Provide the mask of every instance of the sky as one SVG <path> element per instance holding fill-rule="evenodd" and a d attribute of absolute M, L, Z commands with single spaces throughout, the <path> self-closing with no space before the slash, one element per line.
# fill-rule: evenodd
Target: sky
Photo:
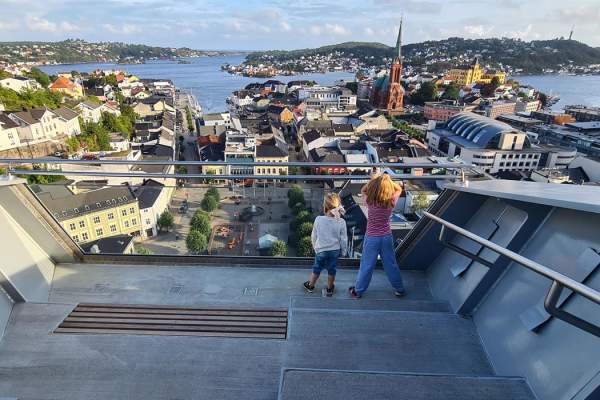
<path fill-rule="evenodd" d="M 411 43 L 457 36 L 466 38 L 511 37 L 526 40 L 549 39 L 568 35 L 571 27 L 576 26 L 573 38 L 593 46 L 600 46 L 600 0 L 334 0 L 246 0 L 240 1 L 218 0 L 0 0 L 0 41 L 34 40 L 41 41 L 56 41 L 68 38 L 79 38 L 91 41 L 118 41 L 170 47 L 190 47 L 196 49 L 236 50 L 295 49 L 352 41 L 374 41 L 394 45 L 400 17 L 404 16 L 404 43 Z"/>

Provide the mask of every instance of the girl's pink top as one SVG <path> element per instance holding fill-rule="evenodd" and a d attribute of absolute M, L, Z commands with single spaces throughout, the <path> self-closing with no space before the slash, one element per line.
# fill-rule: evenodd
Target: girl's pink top
<path fill-rule="evenodd" d="M 383 208 L 372 205 L 368 205 L 368 212 L 367 229 L 366 234 L 369 236 L 385 236 L 391 234 L 390 218 L 393 210 L 399 198 L 399 194 L 394 196 L 392 203 L 394 205 L 389 208 Z"/>

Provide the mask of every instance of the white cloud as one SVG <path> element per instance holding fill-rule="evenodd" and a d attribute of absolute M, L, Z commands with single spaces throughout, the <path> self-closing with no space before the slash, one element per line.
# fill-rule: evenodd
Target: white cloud
<path fill-rule="evenodd" d="M 464 26 L 464 32 L 468 35 L 474 37 L 483 37 L 487 35 L 491 32 L 493 31 L 494 27 L 492 26 L 487 27 L 483 25 L 466 25 L 468 26 Z"/>
<path fill-rule="evenodd" d="M 374 36 L 375 34 L 374 30 L 372 28 L 368 27 L 364 29 L 364 31 L 365 35 L 370 36 Z"/>
<path fill-rule="evenodd" d="M 60 25 L 60 31 L 65 32 L 73 32 L 80 31 L 80 27 L 76 25 L 66 21 L 62 21 Z"/>
<path fill-rule="evenodd" d="M 16 22 L 0 21 L 0 31 L 4 31 L 13 30 L 17 28 L 18 28 L 19 24 Z"/>
<path fill-rule="evenodd" d="M 322 29 L 318 26 L 314 25 L 310 27 L 310 33 L 313 35 L 317 36 L 321 35 Z"/>
<path fill-rule="evenodd" d="M 351 32 L 344 27 L 340 25 L 336 24 L 326 24 L 325 26 L 325 30 L 329 33 L 336 35 L 347 35 Z"/>
<path fill-rule="evenodd" d="M 25 17 L 25 24 L 27 28 L 31 31 L 42 32 L 53 33 L 57 32 L 57 24 L 46 19 L 30 15 Z"/>
<path fill-rule="evenodd" d="M 126 35 L 140 32 L 141 30 L 138 26 L 130 24 L 124 24 L 120 26 L 118 26 L 111 24 L 104 24 L 103 27 L 106 30 L 111 33 L 120 34 Z"/>
<path fill-rule="evenodd" d="M 285 21 L 281 21 L 279 25 L 280 25 L 280 27 L 281 31 L 286 32 L 288 32 L 292 30 L 290 24 Z"/>

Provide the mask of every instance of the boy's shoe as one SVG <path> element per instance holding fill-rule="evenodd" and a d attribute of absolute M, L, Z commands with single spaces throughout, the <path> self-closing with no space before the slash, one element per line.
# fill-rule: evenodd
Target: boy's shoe
<path fill-rule="evenodd" d="M 333 286 L 330 288 L 326 288 L 326 296 L 328 297 L 332 297 L 335 289 L 335 285 L 331 285 Z"/>
<path fill-rule="evenodd" d="M 407 291 L 403 290 L 401 291 L 394 291 L 394 295 L 399 298 L 405 296 L 406 292 Z"/>
<path fill-rule="evenodd" d="M 354 299 L 359 299 L 362 297 L 356 291 L 354 286 L 353 286 L 348 289 L 348 290 L 350 297 Z"/>
<path fill-rule="evenodd" d="M 314 286 L 311 286 L 309 281 L 307 281 L 303 283 L 303 286 L 306 291 L 306 292 L 310 293 L 314 293 L 313 292 L 315 288 Z"/>

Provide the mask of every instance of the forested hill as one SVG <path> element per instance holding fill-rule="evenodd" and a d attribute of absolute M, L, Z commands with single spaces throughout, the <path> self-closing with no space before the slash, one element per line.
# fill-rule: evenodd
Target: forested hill
<path fill-rule="evenodd" d="M 524 70 L 524 72 L 539 72 L 545 69 L 557 69 L 568 64 L 584 66 L 592 64 L 600 64 L 600 48 L 595 48 L 574 40 L 558 39 L 528 42 L 517 39 L 476 39 L 450 38 L 445 40 L 424 42 L 404 45 L 402 49 L 405 64 L 417 66 L 427 64 L 440 67 L 455 65 L 478 56 L 483 63 L 497 66 L 501 65 Z M 347 42 L 339 44 L 310 49 L 258 52 L 250 54 L 246 60 L 250 63 L 268 60 L 278 62 L 290 61 L 303 57 L 335 55 L 341 57 L 357 58 L 366 65 L 383 65 L 394 57 L 394 48 L 380 43 L 360 42 Z"/>
<path fill-rule="evenodd" d="M 222 54 L 222 52 L 196 50 L 188 48 L 169 48 L 117 42 L 99 42 L 95 43 L 77 39 L 69 39 L 64 41 L 54 42 L 0 42 L 0 61 L 14 63 L 18 62 L 57 63 L 104 62 L 139 62 L 150 59 L 172 59 L 182 57 L 191 57 L 217 55 Z"/>

